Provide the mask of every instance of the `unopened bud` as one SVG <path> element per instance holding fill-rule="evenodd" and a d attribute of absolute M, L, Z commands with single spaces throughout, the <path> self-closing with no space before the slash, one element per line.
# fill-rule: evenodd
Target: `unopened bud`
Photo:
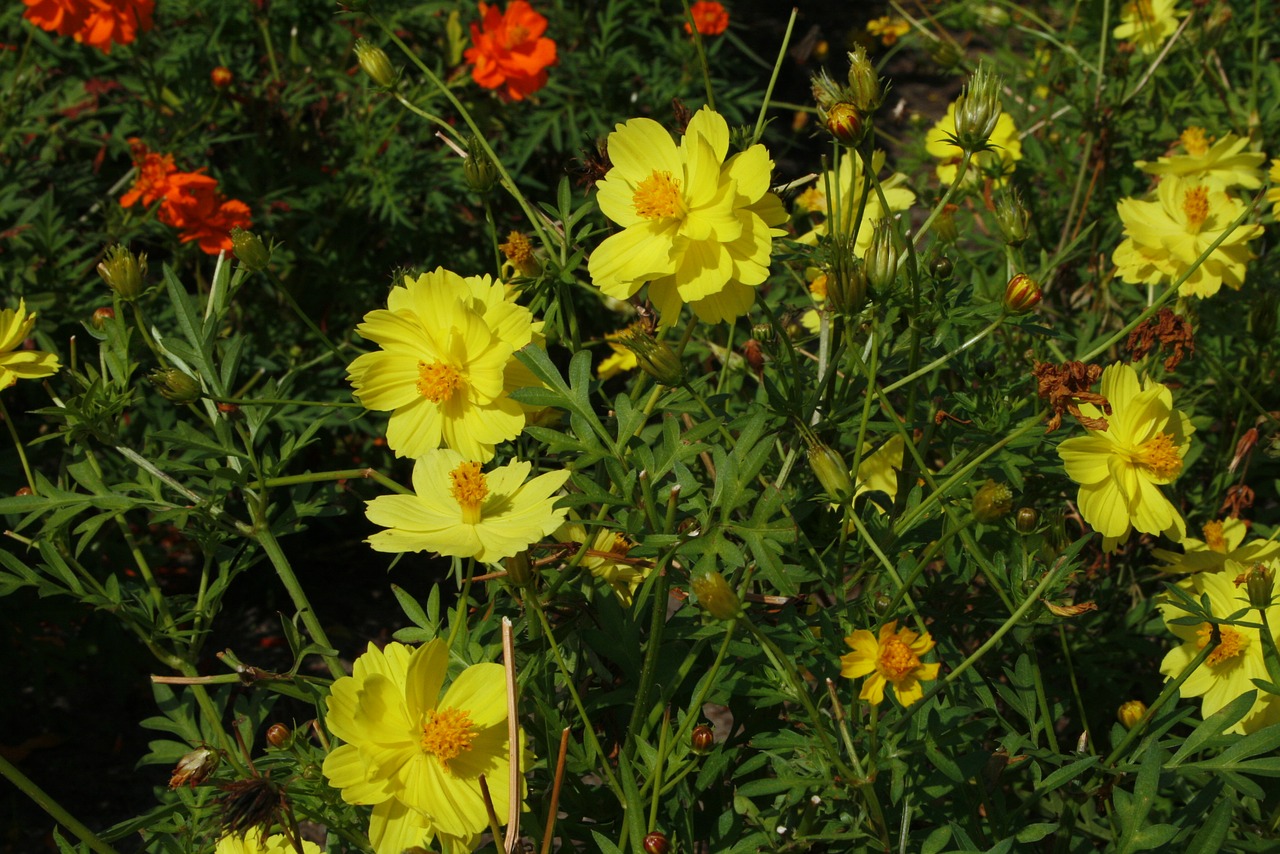
<path fill-rule="evenodd" d="M 101 329 L 111 320 L 115 318 L 115 310 L 110 307 L 104 306 L 95 309 L 91 317 L 91 325 L 96 329 Z"/>
<path fill-rule="evenodd" d="M 858 45 L 848 55 L 850 66 L 848 76 L 849 85 L 847 90 L 850 94 L 852 103 L 867 116 L 871 115 L 880 105 L 883 95 L 883 91 L 879 77 L 863 46 Z"/>
<path fill-rule="evenodd" d="M 855 255 L 855 243 L 850 234 L 835 234 L 833 238 L 830 265 L 827 275 L 826 290 L 826 304 L 835 313 L 848 316 L 860 312 L 866 304 L 868 296 L 868 283 L 863 262 Z"/>
<path fill-rule="evenodd" d="M 292 734 L 289 727 L 281 723 L 274 723 L 268 729 L 266 735 L 266 740 L 271 747 L 280 748 L 289 742 Z"/>
<path fill-rule="evenodd" d="M 29 486 L 22 486 L 15 491 L 14 495 L 17 497 L 23 497 L 30 496 L 35 494 Z"/>
<path fill-rule="evenodd" d="M 214 772 L 220 763 L 220 757 L 218 753 L 207 748 L 199 748 L 184 755 L 178 762 L 173 769 L 169 783 L 169 789 L 175 789 L 185 785 L 192 788 L 200 784 Z"/>
<path fill-rule="evenodd" d="M 646 854 L 667 854 L 670 850 L 670 844 L 665 834 L 656 831 L 647 834 L 644 838 L 643 843 L 643 849 Z"/>
<path fill-rule="evenodd" d="M 531 567 L 528 552 L 524 551 L 504 560 L 504 564 L 508 580 L 517 587 L 523 587 L 529 585 L 532 581 L 534 576 Z"/>
<path fill-rule="evenodd" d="M 97 266 L 97 272 L 107 284 L 123 301 L 135 301 L 143 292 L 145 285 L 144 279 L 147 273 L 146 254 L 141 254 L 136 256 L 120 243 L 108 249 L 103 259 Z"/>
<path fill-rule="evenodd" d="M 962 50 L 950 39 L 937 39 L 930 42 L 927 49 L 930 57 L 942 70 L 950 70 L 956 68 L 963 58 Z"/>
<path fill-rule="evenodd" d="M 1016 190 L 1010 190 L 1000 196 L 996 203 L 995 218 L 1004 241 L 1011 246 L 1020 246 L 1026 241 L 1029 221 L 1029 215 L 1023 204 L 1020 196 Z"/>
<path fill-rule="evenodd" d="M 842 504 L 852 498 L 854 489 L 848 466 L 841 455 L 827 444 L 815 438 L 807 442 L 807 455 L 810 466 L 831 501 Z"/>
<path fill-rule="evenodd" d="M 236 227 L 231 229 L 230 235 L 233 243 L 233 250 L 236 257 L 245 268 L 252 272 L 259 272 L 267 268 L 270 262 L 271 253 L 260 238 L 252 232 Z"/>
<path fill-rule="evenodd" d="M 939 240 L 945 243 L 954 243 L 960 237 L 954 214 L 958 209 L 955 205 L 946 204 L 935 221 L 934 230 Z"/>
<path fill-rule="evenodd" d="M 467 155 L 463 163 L 464 179 L 471 190 L 483 196 L 491 192 L 499 179 L 499 174 L 487 152 L 476 137 L 468 137 Z"/>
<path fill-rule="evenodd" d="M 975 520 L 985 525 L 996 521 L 1008 514 L 1012 508 L 1012 493 L 1007 485 L 988 479 L 979 489 L 972 500 L 972 509 Z"/>
<path fill-rule="evenodd" d="M 218 89 L 223 89 L 229 86 L 233 82 L 234 76 L 232 71 L 228 68 L 224 66 L 216 66 L 211 70 L 210 75 L 211 84 Z"/>
<path fill-rule="evenodd" d="M 679 357 L 666 342 L 658 340 L 641 324 L 637 323 L 628 328 L 620 337 L 619 342 L 633 352 L 637 358 L 638 366 L 662 385 L 673 387 L 683 385 L 685 381 L 685 373 Z"/>
<path fill-rule="evenodd" d="M 1027 534 L 1034 532 L 1038 526 L 1039 520 L 1038 512 L 1034 508 L 1028 507 L 1023 507 L 1018 509 L 1015 519 L 1015 527 L 1020 533 Z"/>
<path fill-rule="evenodd" d="M 1001 81 L 985 63 L 981 63 L 956 101 L 954 115 L 957 142 L 964 149 L 971 152 L 984 150 L 991 134 L 1002 111 L 1000 93 Z"/>
<path fill-rule="evenodd" d="M 1270 607 L 1272 603 L 1275 571 L 1271 566 L 1257 563 L 1246 574 L 1246 588 L 1250 605 L 1260 611 Z"/>
<path fill-rule="evenodd" d="M 875 221 L 871 241 L 864 258 L 866 278 L 873 292 L 881 299 L 888 291 L 896 277 L 897 268 L 896 263 L 897 257 L 895 248 L 892 221 L 885 219 Z"/>
<path fill-rule="evenodd" d="M 147 377 L 163 397 L 175 403 L 189 403 L 193 402 L 201 397 L 201 386 L 198 380 L 184 373 L 176 368 L 154 369 Z"/>
<path fill-rule="evenodd" d="M 357 59 L 362 69 L 374 82 L 377 86 L 387 89 L 394 87 L 398 80 L 398 75 L 395 71 L 386 53 L 382 49 L 371 44 L 363 39 L 356 41 L 355 50 Z"/>
<path fill-rule="evenodd" d="M 1122 725 L 1127 729 L 1132 729 L 1143 717 L 1147 711 L 1147 707 L 1145 703 L 1140 700 L 1131 700 L 1122 704 L 1117 711 L 1117 718 Z"/>
<path fill-rule="evenodd" d="M 699 603 L 712 617 L 722 620 L 733 620 L 741 614 L 741 604 L 737 595 L 720 572 L 712 571 L 704 573 L 693 578 L 691 584 Z"/>
<path fill-rule="evenodd" d="M 1042 293 L 1038 282 L 1026 274 L 1020 273 L 1011 278 L 1007 285 L 1003 300 L 1003 306 L 1009 313 L 1017 315 L 1026 313 L 1032 310 L 1042 299 Z"/>
<path fill-rule="evenodd" d="M 865 128 L 865 120 L 864 115 L 854 104 L 847 102 L 838 102 L 823 113 L 824 125 L 836 140 L 850 147 L 857 146 L 863 137 Z"/>
<path fill-rule="evenodd" d="M 711 750 L 714 745 L 714 732 L 710 726 L 704 725 L 697 725 L 691 733 L 691 747 L 694 753 L 701 755 L 705 754 Z"/>
<path fill-rule="evenodd" d="M 932 260 L 930 267 L 930 273 L 933 280 L 939 283 L 944 283 L 950 280 L 954 269 L 953 263 L 947 256 L 940 256 Z"/>

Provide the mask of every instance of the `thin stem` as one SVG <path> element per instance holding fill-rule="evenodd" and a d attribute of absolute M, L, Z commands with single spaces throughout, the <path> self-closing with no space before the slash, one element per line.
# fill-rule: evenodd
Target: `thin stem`
<path fill-rule="evenodd" d="M 73 816 L 11 763 L 0 752 L 0 773 L 59 823 L 98 854 L 119 854 L 114 849 Z"/>
<path fill-rule="evenodd" d="M 316 615 L 288 560 L 271 530 L 268 521 L 260 508 L 254 531 L 254 538 L 263 549 L 290 596 L 313 640 L 328 650 L 334 649 Z M 322 656 L 335 679 L 346 675 L 340 660 L 335 654 L 326 653 Z"/>
<path fill-rule="evenodd" d="M 698 28 L 697 22 L 692 14 L 688 0 L 682 0 L 685 20 L 693 39 L 704 83 L 707 105 L 711 110 L 716 111 L 714 94 L 706 52 L 701 32 Z"/>
<path fill-rule="evenodd" d="M 751 139 L 752 144 L 758 143 L 762 135 L 771 98 L 791 37 L 798 12 L 798 8 L 793 6 L 773 68 L 769 82 L 765 90 L 757 120 Z"/>
<path fill-rule="evenodd" d="M 975 345 L 997 328 L 1006 319 L 1007 314 L 1002 312 L 999 316 L 980 331 L 968 339 L 956 348 L 944 354 L 928 364 L 883 388 L 883 393 L 889 393 L 905 385 L 943 365 L 954 357 Z"/>
<path fill-rule="evenodd" d="M 13 423 L 11 416 L 0 397 L 0 416 L 5 422 L 11 437 L 27 481 L 28 487 L 33 495 L 39 495 L 24 447 Z"/>

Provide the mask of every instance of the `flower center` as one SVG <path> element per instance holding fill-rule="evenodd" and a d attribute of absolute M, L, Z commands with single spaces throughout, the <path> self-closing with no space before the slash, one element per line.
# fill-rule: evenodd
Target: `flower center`
<path fill-rule="evenodd" d="M 529 32 L 527 28 L 519 24 L 510 24 L 505 31 L 504 47 L 510 49 L 525 43 L 529 38 Z"/>
<path fill-rule="evenodd" d="M 815 301 L 820 302 L 825 301 L 828 295 L 829 279 L 826 274 L 821 274 L 812 281 L 809 285 L 809 291 Z"/>
<path fill-rule="evenodd" d="M 437 758 L 447 771 L 449 761 L 471 749 L 476 733 L 474 726 L 470 720 L 468 711 L 450 708 L 428 712 L 422 726 L 420 746 L 424 752 Z"/>
<path fill-rule="evenodd" d="M 1182 461 L 1173 437 L 1165 433 L 1157 433 L 1156 435 L 1139 445 L 1133 461 L 1155 476 L 1162 479 L 1175 477 L 1181 471 Z"/>
<path fill-rule="evenodd" d="M 1189 155 L 1199 157 L 1204 155 L 1209 150 L 1209 141 L 1205 136 L 1204 129 L 1196 126 L 1190 126 L 1180 136 L 1181 143 Z"/>
<path fill-rule="evenodd" d="M 1186 217 L 1188 229 L 1192 232 L 1198 232 L 1209 214 L 1208 189 L 1202 186 L 1197 186 L 1186 191 L 1183 201 L 1183 210 Z"/>
<path fill-rule="evenodd" d="M 666 171 L 660 172 L 655 170 L 650 176 L 639 183 L 633 195 L 633 206 L 638 217 L 649 220 L 679 216 L 684 212 L 679 182 Z"/>
<path fill-rule="evenodd" d="M 462 462 L 450 473 L 451 487 L 450 493 L 462 509 L 462 521 L 467 524 L 477 524 L 481 518 L 481 505 L 489 493 L 485 474 L 481 470 L 481 465 L 477 462 Z"/>
<path fill-rule="evenodd" d="M 1128 4 L 1125 11 L 1130 18 L 1148 26 L 1154 23 L 1154 14 L 1150 0 L 1134 0 L 1134 2 Z"/>
<path fill-rule="evenodd" d="M 1220 521 L 1212 521 L 1207 523 L 1203 527 L 1203 531 L 1204 541 L 1207 547 L 1213 551 L 1221 553 L 1225 553 L 1229 550 L 1223 532 L 1223 523 Z"/>
<path fill-rule="evenodd" d="M 908 645 L 897 637 L 892 637 L 885 642 L 881 648 L 877 664 L 877 671 L 887 679 L 895 684 L 903 679 L 920 666 L 920 660 Z"/>
<path fill-rule="evenodd" d="M 419 376 L 416 386 L 418 393 L 436 404 L 448 402 L 462 384 L 462 376 L 450 366 L 438 360 L 429 364 L 419 360 L 418 367 Z"/>
<path fill-rule="evenodd" d="M 1244 634 L 1229 626 L 1219 626 L 1221 638 L 1221 643 L 1209 656 L 1206 663 L 1210 665 L 1216 665 L 1235 657 L 1243 654 L 1250 642 Z M 1197 630 L 1198 642 L 1198 648 L 1203 649 L 1209 642 L 1211 635 L 1211 626 L 1206 623 Z"/>

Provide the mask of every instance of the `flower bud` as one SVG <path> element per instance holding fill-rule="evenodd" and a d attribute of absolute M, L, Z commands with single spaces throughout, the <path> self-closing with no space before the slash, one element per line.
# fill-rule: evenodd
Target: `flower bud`
<path fill-rule="evenodd" d="M 230 233 L 233 244 L 233 250 L 236 257 L 245 268 L 252 272 L 260 272 L 269 266 L 271 253 L 256 234 L 234 226 Z"/>
<path fill-rule="evenodd" d="M 954 115 L 957 142 L 964 149 L 971 152 L 984 150 L 988 140 L 1002 111 L 1000 94 L 1001 82 L 985 63 L 981 63 L 956 101 Z"/>
<path fill-rule="evenodd" d="M 852 498 L 854 489 L 848 466 L 840 454 L 833 448 L 817 439 L 807 441 L 807 454 L 810 466 L 831 501 L 838 503 L 844 503 Z"/>
<path fill-rule="evenodd" d="M 154 369 L 147 377 L 163 397 L 175 403 L 190 403 L 201 398 L 201 383 L 196 379 L 175 368 Z"/>
<path fill-rule="evenodd" d="M 115 312 L 113 308 L 107 306 L 103 306 L 94 310 L 91 319 L 91 325 L 96 329 L 102 329 L 111 320 L 115 318 Z"/>
<path fill-rule="evenodd" d="M 1019 194 L 1013 189 L 1000 196 L 996 203 L 995 218 L 1003 239 L 1008 245 L 1016 247 L 1022 245 L 1026 240 L 1029 221 L 1029 215 L 1023 204 Z"/>
<path fill-rule="evenodd" d="M 852 147 L 857 146 L 863 137 L 866 124 L 863 113 L 854 105 L 848 102 L 838 102 L 828 110 L 824 111 L 822 116 L 825 126 L 835 139 L 845 145 Z"/>
<path fill-rule="evenodd" d="M 518 587 L 528 586 L 532 581 L 534 576 L 531 567 L 528 552 L 524 551 L 504 560 L 507 579 L 514 585 Z"/>
<path fill-rule="evenodd" d="M 1018 509 L 1015 518 L 1015 526 L 1018 531 L 1023 534 L 1028 534 L 1034 532 L 1038 526 L 1039 518 L 1037 511 L 1031 507 L 1023 507 Z"/>
<path fill-rule="evenodd" d="M 868 300 L 868 283 L 863 261 L 856 257 L 854 240 L 847 234 L 838 234 L 833 237 L 832 250 L 826 285 L 826 305 L 837 314 L 849 316 L 862 310 Z"/>
<path fill-rule="evenodd" d="M 120 243 L 107 250 L 103 259 L 97 266 L 97 272 L 112 290 L 124 301 L 135 301 L 142 293 L 145 286 L 144 279 L 147 273 L 146 254 L 141 254 L 136 256 Z"/>
<path fill-rule="evenodd" d="M 643 843 L 643 849 L 646 854 L 667 854 L 670 850 L 670 844 L 665 834 L 656 831 L 647 834 L 644 838 Z"/>
<path fill-rule="evenodd" d="M 468 138 L 467 155 L 463 163 L 464 179 L 471 190 L 483 196 L 489 194 L 497 183 L 499 176 L 498 171 L 487 153 L 476 137 L 472 136 Z"/>
<path fill-rule="evenodd" d="M 858 44 L 848 55 L 850 66 L 848 76 L 849 85 L 847 92 L 851 95 L 850 99 L 855 106 L 866 115 L 871 115 L 879 106 L 883 97 L 883 90 L 878 76 L 863 46 Z"/>
<path fill-rule="evenodd" d="M 686 378 L 680 359 L 666 342 L 655 339 L 642 324 L 638 323 L 628 328 L 619 338 L 619 342 L 630 350 L 636 355 L 639 367 L 661 384 L 670 387 L 683 385 Z"/>
<path fill-rule="evenodd" d="M 814 100 L 819 110 L 824 113 L 837 103 L 844 99 L 843 89 L 829 76 L 825 70 L 821 70 L 818 74 L 811 78 L 811 92 Z"/>
<path fill-rule="evenodd" d="M 964 57 L 960 49 L 953 41 L 947 39 L 938 39 L 930 41 L 927 50 L 931 59 L 943 70 L 950 70 L 956 68 Z"/>
<path fill-rule="evenodd" d="M 975 520 L 984 524 L 989 524 L 998 520 L 1008 514 L 1012 508 L 1012 493 L 1007 485 L 988 479 L 979 489 L 972 500 L 972 509 Z"/>
<path fill-rule="evenodd" d="M 1246 588 L 1250 605 L 1255 609 L 1264 610 L 1271 607 L 1274 587 L 1274 568 L 1258 562 L 1245 575 Z"/>
<path fill-rule="evenodd" d="M 729 585 L 722 574 L 717 571 L 710 571 L 694 577 L 691 582 L 693 591 L 702 607 L 714 618 L 722 620 L 736 619 L 741 614 L 741 603 L 736 593 Z"/>
<path fill-rule="evenodd" d="M 398 75 L 395 71 L 385 51 L 360 38 L 356 43 L 355 48 L 356 57 L 362 69 L 374 82 L 377 86 L 387 89 L 394 87 L 398 80 Z"/>
<path fill-rule="evenodd" d="M 1147 711 L 1147 707 L 1145 703 L 1140 700 L 1131 700 L 1122 704 L 1117 711 L 1117 717 L 1120 723 L 1127 729 L 1131 729 L 1140 721 Z"/>
<path fill-rule="evenodd" d="M 1032 310 L 1042 299 L 1042 293 L 1039 284 L 1029 276 L 1023 273 L 1018 273 L 1008 282 L 1003 300 L 1004 309 L 1014 315 L 1024 314 Z"/>
<path fill-rule="evenodd" d="M 864 258 L 866 277 L 872 291 L 882 298 L 888 291 L 896 277 L 897 267 L 897 255 L 894 246 L 892 221 L 885 219 L 875 221 L 871 241 Z"/>
<path fill-rule="evenodd" d="M 207 748 L 200 748 L 183 755 L 173 769 L 169 783 L 169 788 L 174 789 L 186 785 L 191 788 L 199 785 L 216 770 L 220 762 L 220 757 L 218 753 Z"/>
<path fill-rule="evenodd" d="M 934 223 L 934 230 L 941 242 L 948 243 L 955 243 L 959 236 L 959 230 L 955 221 L 955 212 L 959 209 L 955 205 L 948 203 L 939 214 Z"/>
<path fill-rule="evenodd" d="M 691 747 L 694 753 L 699 755 L 703 755 L 709 752 L 714 746 L 714 732 L 711 727 L 704 724 L 696 726 L 691 734 Z"/>
<path fill-rule="evenodd" d="M 268 729 L 266 735 L 266 740 L 271 747 L 280 748 L 287 744 L 290 740 L 292 734 L 288 726 L 281 723 L 274 723 Z"/>
<path fill-rule="evenodd" d="M 931 277 L 935 282 L 944 283 L 950 280 L 953 272 L 954 266 L 952 261 L 947 256 L 938 256 L 930 263 L 930 273 Z"/>
<path fill-rule="evenodd" d="M 29 486 L 22 486 L 14 492 L 15 497 L 23 497 L 30 496 L 35 494 Z"/>
<path fill-rule="evenodd" d="M 223 89 L 229 86 L 233 82 L 234 76 L 232 71 L 228 68 L 224 66 L 216 66 L 211 70 L 210 75 L 211 84 L 218 89 Z"/>

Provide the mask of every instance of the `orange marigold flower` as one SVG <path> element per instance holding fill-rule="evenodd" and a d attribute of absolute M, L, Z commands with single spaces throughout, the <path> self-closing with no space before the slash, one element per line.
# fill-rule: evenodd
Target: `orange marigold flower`
<path fill-rule="evenodd" d="M 542 88 L 547 80 L 547 67 L 557 61 L 555 41 L 541 36 L 546 31 L 547 19 L 534 11 L 526 0 L 511 0 L 503 14 L 495 7 L 482 2 L 478 4 L 482 20 L 481 25 L 471 24 L 473 46 L 465 51 L 465 59 L 474 65 L 472 75 L 476 83 L 487 89 L 506 87 L 502 94 L 513 100 L 521 100 Z"/>
<path fill-rule="evenodd" d="M 76 40 L 109 54 L 114 44 L 127 45 L 135 40 L 139 31 L 151 29 L 154 0 L 22 0 L 27 7 L 24 17 L 36 26 L 59 35 L 72 37 Z"/>
<path fill-rule="evenodd" d="M 133 185 L 120 199 L 120 204 L 124 207 L 131 207 L 139 202 L 146 206 L 162 201 L 169 192 L 170 178 L 177 172 L 173 156 L 148 151 L 144 143 L 134 138 L 129 140 L 138 174 Z"/>
<path fill-rule="evenodd" d="M 211 255 L 234 247 L 230 232 L 234 228 L 249 228 L 252 224 L 250 210 L 244 202 L 224 197 L 216 191 L 217 183 L 212 177 L 198 173 L 176 173 L 173 186 L 181 191 L 167 198 L 160 208 L 159 220 L 178 229 L 182 243 L 197 241 L 202 251 Z"/>
<path fill-rule="evenodd" d="M 690 12 L 697 30 L 702 35 L 707 36 L 720 35 L 727 29 L 730 20 L 728 12 L 722 4 L 713 0 L 699 0 L 692 5 Z M 686 33 L 693 33 L 687 21 L 684 26 Z"/>

